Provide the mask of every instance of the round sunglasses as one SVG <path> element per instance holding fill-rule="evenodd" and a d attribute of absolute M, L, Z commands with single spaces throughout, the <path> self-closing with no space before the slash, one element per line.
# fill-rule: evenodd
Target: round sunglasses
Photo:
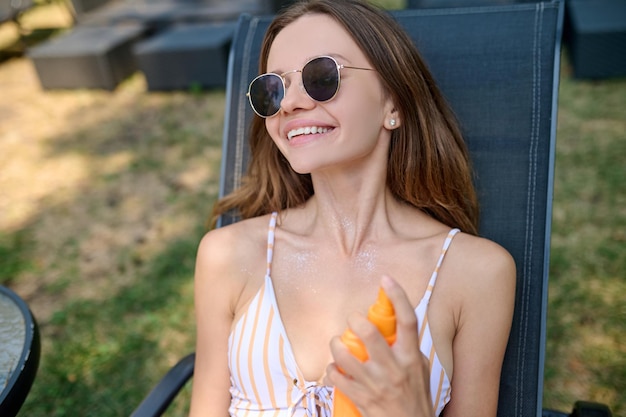
<path fill-rule="evenodd" d="M 300 72 L 302 76 L 302 86 L 309 97 L 318 102 L 327 102 L 335 97 L 340 87 L 340 71 L 344 68 L 374 71 L 373 69 L 343 65 L 339 64 L 332 56 L 320 56 L 310 60 L 299 70 L 288 71 L 281 74 L 271 73 L 262 74 L 253 79 L 249 86 L 247 94 L 251 107 L 257 115 L 263 118 L 268 118 L 277 114 L 280 109 L 280 104 L 286 93 L 285 76 L 292 73 Z"/>

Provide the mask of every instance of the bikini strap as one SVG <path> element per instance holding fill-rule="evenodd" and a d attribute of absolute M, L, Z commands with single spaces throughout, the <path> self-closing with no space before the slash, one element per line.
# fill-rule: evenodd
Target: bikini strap
<path fill-rule="evenodd" d="M 432 274 L 424 297 L 427 303 L 429 301 L 436 283 L 440 267 L 442 264 L 448 249 L 454 237 L 460 230 L 456 228 L 450 231 L 447 236 L 442 247 L 442 249 L 436 265 L 435 269 Z"/>
<path fill-rule="evenodd" d="M 275 231 L 277 218 L 277 212 L 274 212 L 271 214 L 268 231 L 267 246 L 267 266 L 266 275 L 269 276 L 271 275 L 271 267 L 273 256 L 273 251 L 275 235 Z"/>

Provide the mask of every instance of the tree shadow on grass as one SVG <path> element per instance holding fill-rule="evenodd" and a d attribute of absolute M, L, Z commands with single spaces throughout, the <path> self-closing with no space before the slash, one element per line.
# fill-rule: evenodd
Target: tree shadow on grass
<path fill-rule="evenodd" d="M 192 349 L 194 323 L 190 312 L 192 299 L 190 281 L 193 271 L 195 245 L 192 239 L 186 241 L 172 242 L 167 250 L 156 259 L 147 273 L 131 286 L 122 288 L 112 297 L 105 300 L 75 300 L 54 314 L 50 323 L 54 328 L 53 339 L 43 340 L 44 345 L 48 345 L 33 391 L 23 409 L 23 416 L 53 416 L 86 415 L 111 416 L 128 415 L 171 364 L 170 356 L 177 351 L 181 357 Z"/>
<path fill-rule="evenodd" d="M 16 208 L 0 220 L 0 280 L 26 299 L 39 322 L 42 336 L 42 356 L 38 375 L 20 414 L 28 417 L 80 415 L 114 416 L 130 414 L 169 367 L 193 348 L 195 325 L 193 318 L 193 270 L 197 245 L 205 229 L 205 221 L 217 193 L 224 103 L 223 91 L 199 93 L 146 93 L 141 77 L 136 76 L 113 92 L 42 92 L 34 88 L 13 105 L 20 120 L 0 131 L 8 139 L 0 143 L 0 152 L 9 163 L 1 165 L 0 186 Z"/>

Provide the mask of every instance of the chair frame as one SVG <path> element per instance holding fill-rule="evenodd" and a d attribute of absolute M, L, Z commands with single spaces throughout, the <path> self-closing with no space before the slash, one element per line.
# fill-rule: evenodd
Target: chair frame
<path fill-rule="evenodd" d="M 3 296 L 12 301 L 19 310 L 24 323 L 24 335 L 23 348 L 16 363 L 15 370 L 10 374 L 5 387 L 0 387 L 0 416 L 7 417 L 12 417 L 16 416 L 24 402 L 32 386 L 38 369 L 41 349 L 39 330 L 37 322 L 25 301 L 10 289 L 4 286 L 0 286 L 0 296 Z"/>

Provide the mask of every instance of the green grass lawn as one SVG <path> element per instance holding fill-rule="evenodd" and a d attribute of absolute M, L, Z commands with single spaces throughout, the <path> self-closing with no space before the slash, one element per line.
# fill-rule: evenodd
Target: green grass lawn
<path fill-rule="evenodd" d="M 0 203 L 0 283 L 14 288 L 28 300 L 40 322 L 42 337 L 42 358 L 37 379 L 20 415 L 26 417 L 89 416 L 127 416 L 154 384 L 181 357 L 194 349 L 193 270 L 196 246 L 203 233 L 205 221 L 217 192 L 225 98 L 222 91 L 204 92 L 147 93 L 142 75 L 135 75 L 112 93 L 83 91 L 41 93 L 30 75 L 24 82 L 28 95 L 17 89 L 15 105 L 0 120 L 0 186 L 11 205 Z M 545 407 L 568 411 L 577 398 L 608 403 L 616 416 L 626 414 L 626 186 L 626 79 L 593 82 L 572 80 L 565 61 L 560 92 L 544 402 Z M 0 64 L 0 80 L 13 67 L 19 76 L 33 70 L 23 60 Z M 185 416 L 189 397 L 188 387 L 166 415 Z"/>
<path fill-rule="evenodd" d="M 142 76 L 135 76 L 113 93 L 83 91 L 48 93 L 29 102 L 42 118 L 66 105 L 66 122 L 75 126 L 37 139 L 37 151 L 32 151 L 29 141 L 34 139 L 27 130 L 11 147 L 11 133 L 4 133 L 0 162 L 7 162 L 0 170 L 0 181 L 10 177 L 23 164 L 26 171 L 15 175 L 14 182 L 0 182 L 19 201 L 20 211 L 5 210 L 0 220 L 0 281 L 26 297 L 39 321 L 42 335 L 42 358 L 37 378 L 20 416 L 128 416 L 149 389 L 179 357 L 193 350 L 194 333 L 192 280 L 196 246 L 204 230 L 205 220 L 217 192 L 224 102 L 224 92 L 197 94 L 146 94 Z M 21 194 L 22 187 L 39 196 L 30 201 Z M 172 415 L 184 415 L 186 401 L 180 400 L 181 409 L 173 408 Z M 37 181 L 50 184 L 38 188 Z"/>
<path fill-rule="evenodd" d="M 593 399 L 611 405 L 616 416 L 626 414 L 626 284 L 626 79 L 593 82 L 573 80 L 566 69 L 561 80 L 560 92 L 550 273 L 545 384 L 544 398 L 546 405 L 566 408 L 575 399 Z"/>

